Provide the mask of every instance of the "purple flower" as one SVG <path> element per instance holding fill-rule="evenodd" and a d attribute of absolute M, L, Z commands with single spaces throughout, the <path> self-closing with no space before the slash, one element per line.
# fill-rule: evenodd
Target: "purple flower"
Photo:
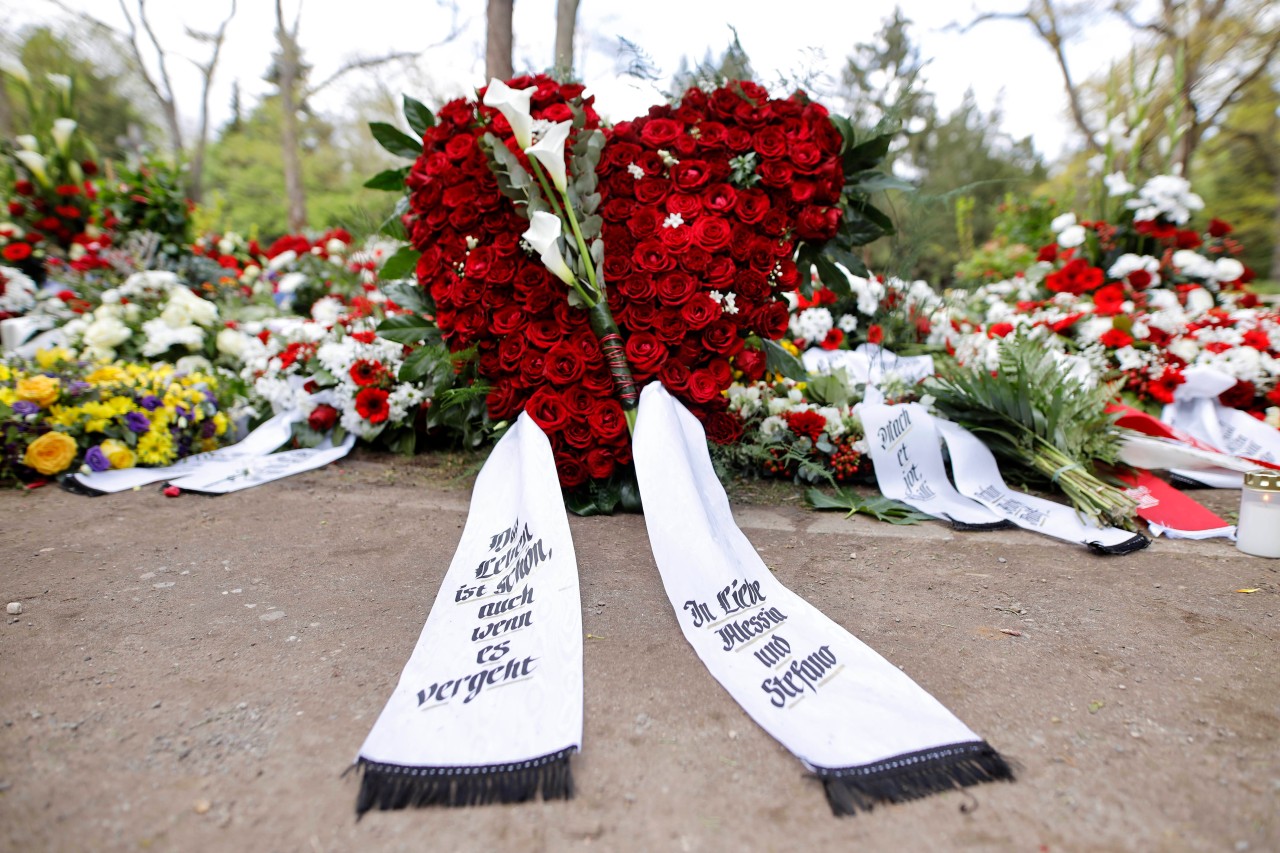
<path fill-rule="evenodd" d="M 79 380 L 74 380 L 67 385 L 67 393 L 72 396 L 80 395 L 92 387 L 90 383 Z"/>
<path fill-rule="evenodd" d="M 13 405 L 13 410 L 16 414 L 24 416 L 34 414 L 39 411 L 39 406 L 33 402 L 25 400 L 18 400 Z"/>
<path fill-rule="evenodd" d="M 134 434 L 142 434 L 149 430 L 151 423 L 148 417 L 141 412 L 132 411 L 125 413 L 125 424 Z"/>
<path fill-rule="evenodd" d="M 158 397 L 154 395 L 145 395 L 138 404 L 149 411 L 153 411 L 162 406 L 163 404 L 162 400 Z"/>
<path fill-rule="evenodd" d="M 109 470 L 112 467 L 110 462 L 102 451 L 99 445 L 95 445 L 86 452 L 85 457 L 85 461 L 93 471 L 98 472 Z"/>

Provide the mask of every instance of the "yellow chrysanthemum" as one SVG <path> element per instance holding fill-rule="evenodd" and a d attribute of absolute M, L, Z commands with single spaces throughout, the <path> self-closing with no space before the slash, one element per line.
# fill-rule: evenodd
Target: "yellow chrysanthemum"
<path fill-rule="evenodd" d="M 6 365 L 0 362 L 0 381 L 7 381 L 11 379 L 12 375 L 12 370 Z"/>
<path fill-rule="evenodd" d="M 158 432 L 152 429 L 140 437 L 137 449 L 137 457 L 144 465 L 157 466 L 164 466 L 173 461 L 175 454 L 171 438 L 167 432 Z"/>
<path fill-rule="evenodd" d="M 46 416 L 46 421 L 56 426 L 67 428 L 73 428 L 78 425 L 84 414 L 79 407 L 55 405 L 51 407 Z"/>
<path fill-rule="evenodd" d="M 72 354 L 68 349 L 61 347 L 55 347 L 50 349 L 43 349 L 36 352 L 35 356 L 35 360 L 41 369 L 47 370 L 52 368 L 61 362 L 72 360 Z"/>
<path fill-rule="evenodd" d="M 213 420 L 215 427 L 215 435 L 220 436 L 225 435 L 229 427 L 229 420 L 225 413 L 219 411 L 214 415 Z"/>
<path fill-rule="evenodd" d="M 11 407 L 17 400 L 17 395 L 13 388 L 7 387 L 0 387 L 0 403 Z"/>
<path fill-rule="evenodd" d="M 96 369 L 85 377 L 85 381 L 94 384 L 102 384 L 123 382 L 129 378 L 129 374 L 125 370 L 118 366 L 113 364 L 104 364 Z"/>

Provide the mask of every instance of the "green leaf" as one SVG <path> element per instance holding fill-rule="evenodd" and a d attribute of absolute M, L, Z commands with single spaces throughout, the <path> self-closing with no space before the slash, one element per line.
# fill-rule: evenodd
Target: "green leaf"
<path fill-rule="evenodd" d="M 878 520 L 900 525 L 913 524 L 932 519 L 930 515 L 923 513 L 904 503 L 880 495 L 865 497 L 840 489 L 830 496 L 815 487 L 805 492 L 806 503 L 814 509 L 822 511 L 829 510 L 846 512 L 848 518 L 859 512 L 870 515 Z"/>
<path fill-rule="evenodd" d="M 394 155 L 415 160 L 422 152 L 423 148 L 422 140 L 417 140 L 390 124 L 383 122 L 371 122 L 369 126 L 373 136 L 383 148 Z"/>
<path fill-rule="evenodd" d="M 436 362 L 435 354 L 430 347 L 420 347 L 411 353 L 404 361 L 397 375 L 398 381 L 403 382 L 416 383 L 428 376 Z"/>
<path fill-rule="evenodd" d="M 847 405 L 852 396 L 850 385 L 845 369 L 840 368 L 830 374 L 810 375 L 806 390 L 808 395 L 817 401 L 828 405 L 843 407 Z"/>
<path fill-rule="evenodd" d="M 420 137 L 424 136 L 427 129 L 435 126 L 435 119 L 433 113 L 422 103 L 406 94 L 403 98 L 404 115 L 411 129 Z"/>
<path fill-rule="evenodd" d="M 406 427 L 397 430 L 393 433 L 384 432 L 380 437 L 383 444 L 392 452 L 405 456 L 411 456 L 415 453 L 416 437 L 414 429 Z"/>
<path fill-rule="evenodd" d="M 415 282 L 404 280 L 396 280 L 382 285 L 381 289 L 387 297 L 403 308 L 420 313 L 424 313 L 430 310 L 422 290 Z"/>
<path fill-rule="evenodd" d="M 807 374 L 802 362 L 775 341 L 766 339 L 763 342 L 766 358 L 766 366 L 768 370 L 796 381 L 805 381 Z"/>
<path fill-rule="evenodd" d="M 846 275 L 839 269 L 828 255 L 828 252 L 817 256 L 812 260 L 819 278 L 827 288 L 840 297 L 849 297 L 853 296 L 851 285 Z"/>
<path fill-rule="evenodd" d="M 404 314 L 386 318 L 376 329 L 378 336 L 394 342 L 404 344 L 414 344 L 423 341 L 434 327 L 434 323 L 417 314 Z"/>
<path fill-rule="evenodd" d="M 868 170 L 855 175 L 847 181 L 846 188 L 866 193 L 888 190 L 912 191 L 917 188 L 913 183 L 890 174 L 874 170 Z"/>
<path fill-rule="evenodd" d="M 411 247 L 406 245 L 397 250 L 384 264 L 379 273 L 380 279 L 385 280 L 401 279 L 410 277 L 414 272 L 421 253 Z"/>
<path fill-rule="evenodd" d="M 385 170 L 368 179 L 362 186 L 366 188 L 383 191 L 399 192 L 405 189 L 405 181 L 409 171 L 409 167 Z"/>

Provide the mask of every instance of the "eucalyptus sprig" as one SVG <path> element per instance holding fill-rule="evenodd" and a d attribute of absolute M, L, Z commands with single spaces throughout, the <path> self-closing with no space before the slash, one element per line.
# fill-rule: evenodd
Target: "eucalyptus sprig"
<path fill-rule="evenodd" d="M 1091 386 L 1069 377 L 1049 347 L 1037 336 L 1020 335 L 1004 338 L 999 346 L 998 369 L 994 374 L 981 366 L 957 368 L 928 382 L 926 392 L 934 396 L 937 411 L 979 436 L 999 459 L 1019 470 L 1025 479 L 1058 487 L 1083 516 L 1098 524 L 1133 528 L 1137 503 L 1100 474 L 1098 466 L 1117 465 L 1121 434 L 1107 408 L 1117 392 L 1116 384 L 1100 383 Z"/>

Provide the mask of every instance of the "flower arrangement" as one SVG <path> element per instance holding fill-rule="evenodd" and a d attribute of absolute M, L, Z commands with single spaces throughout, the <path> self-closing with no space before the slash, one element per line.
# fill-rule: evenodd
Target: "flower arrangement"
<path fill-rule="evenodd" d="M 474 353 L 478 374 L 487 384 L 488 415 L 501 422 L 526 409 L 550 436 L 563 486 L 570 488 L 619 475 L 630 458 L 626 413 L 614 386 L 624 367 L 638 384 L 658 378 L 701 419 L 712 441 L 734 441 L 743 429 L 724 396 L 736 373 L 757 380 L 772 363 L 802 376 L 798 363 L 774 342 L 788 330 L 787 295 L 801 283 L 796 258 L 809 266 L 821 255 L 826 273 L 837 268 L 822 252 L 832 251 L 856 265 L 847 248 L 883 234 L 886 221 L 857 188 L 885 153 L 879 138 L 855 145 L 848 125 L 802 95 L 779 101 L 752 82 L 732 83 L 710 92 L 692 88 L 675 104 L 653 107 L 646 116 L 601 130 L 591 101 L 578 85 L 560 85 L 546 76 L 515 79 L 443 106 L 438 117 L 406 97 L 406 116 L 422 143 L 388 125 L 374 125 L 375 134 L 392 152 L 416 156 L 412 168 L 380 174 L 368 185 L 394 189 L 398 176 L 409 189 L 409 212 L 404 218 L 421 282 L 445 343 L 454 353 Z M 599 328 L 584 308 L 607 309 L 618 329 Z M 503 196 L 538 200 L 517 209 Z"/>
<path fill-rule="evenodd" d="M 908 282 L 896 277 L 872 276 L 864 277 L 847 274 L 846 295 L 840 297 L 833 289 L 815 282 L 810 298 L 801 293 L 796 296 L 788 328 L 794 344 L 800 350 L 816 346 L 827 350 L 853 349 L 862 343 L 886 346 L 899 353 L 944 349 L 950 328 L 947 302 L 926 282 L 921 280 Z"/>
<path fill-rule="evenodd" d="M 52 476 L 83 468 L 95 471 L 142 466 L 164 466 L 193 453 L 214 449 L 230 438 L 231 426 L 216 378 L 200 373 L 181 373 L 172 366 L 78 360 L 66 349 L 41 350 L 33 361 L 0 362 L 0 434 L 3 438 L 3 454 L 0 458 L 0 481 L 17 482 Z"/>

